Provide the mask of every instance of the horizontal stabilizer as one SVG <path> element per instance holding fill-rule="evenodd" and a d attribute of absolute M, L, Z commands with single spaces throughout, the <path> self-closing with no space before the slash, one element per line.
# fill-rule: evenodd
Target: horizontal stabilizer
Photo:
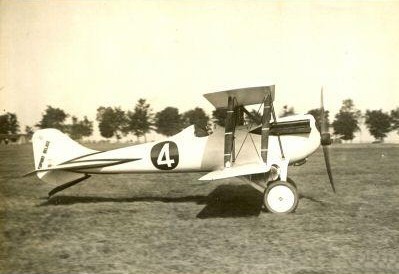
<path fill-rule="evenodd" d="M 274 100 L 274 94 L 275 86 L 274 85 L 270 86 L 265 86 L 244 88 L 217 92 L 204 94 L 204 97 L 216 108 L 227 108 L 228 97 L 236 98 L 234 102 L 235 106 L 243 106 L 257 104 L 261 104 L 264 100 L 267 94 L 270 93 L 272 97 L 272 100 Z"/>
<path fill-rule="evenodd" d="M 199 180 L 215 180 L 228 178 L 247 175 L 254 174 L 264 173 L 269 171 L 270 170 L 270 166 L 268 166 L 264 163 L 256 163 L 254 164 L 250 164 L 238 165 L 227 168 L 225 168 L 221 170 L 213 171 L 199 178 Z"/>

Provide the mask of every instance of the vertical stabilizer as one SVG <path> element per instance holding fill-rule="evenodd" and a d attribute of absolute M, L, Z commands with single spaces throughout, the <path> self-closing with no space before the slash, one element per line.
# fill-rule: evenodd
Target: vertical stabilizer
<path fill-rule="evenodd" d="M 50 168 L 69 160 L 89 154 L 98 152 L 97 151 L 87 148 L 74 141 L 65 134 L 56 129 L 43 129 L 35 132 L 32 138 L 34 156 L 35 168 L 37 170 Z M 36 173 L 40 179 L 46 182 L 51 182 L 56 181 L 60 183 L 73 180 L 82 177 L 82 174 L 79 174 L 67 171 L 44 171 Z"/>

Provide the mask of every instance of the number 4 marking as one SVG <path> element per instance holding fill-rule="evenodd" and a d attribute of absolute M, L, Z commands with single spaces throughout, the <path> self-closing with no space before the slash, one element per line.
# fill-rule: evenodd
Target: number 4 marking
<path fill-rule="evenodd" d="M 160 152 L 157 159 L 157 164 L 160 165 L 167 165 L 168 167 L 172 167 L 172 163 L 173 165 L 175 163 L 174 159 L 170 159 L 170 154 L 169 143 L 165 143 Z"/>
<path fill-rule="evenodd" d="M 159 143 L 158 143 L 153 146 L 151 150 L 151 161 L 154 166 L 158 169 L 163 170 L 171 170 L 177 167 L 179 160 L 178 148 L 176 144 L 177 143 L 175 143 L 171 141 L 167 141 Z"/>

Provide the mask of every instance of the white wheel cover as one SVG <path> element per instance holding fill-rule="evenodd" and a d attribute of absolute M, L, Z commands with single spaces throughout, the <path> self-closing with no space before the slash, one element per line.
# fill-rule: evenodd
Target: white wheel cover
<path fill-rule="evenodd" d="M 282 213 L 287 212 L 294 206 L 295 202 L 295 196 L 293 192 L 289 187 L 282 185 L 277 185 L 270 190 L 267 195 L 267 202 L 271 209 L 275 211 L 275 212 Z"/>

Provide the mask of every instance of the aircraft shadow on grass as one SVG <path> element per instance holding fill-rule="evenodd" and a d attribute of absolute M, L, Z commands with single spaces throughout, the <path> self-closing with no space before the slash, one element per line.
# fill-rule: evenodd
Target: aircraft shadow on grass
<path fill-rule="evenodd" d="M 231 185 L 227 184 L 216 187 L 209 195 L 192 195 L 176 197 L 154 196 L 130 197 L 110 197 L 88 196 L 82 196 L 60 195 L 54 196 L 39 205 L 40 206 L 66 205 L 92 203 L 116 202 L 118 203 L 151 202 L 178 203 L 190 203 L 203 204 L 206 206 L 197 215 L 198 218 L 236 217 L 241 217 L 256 216 L 260 214 L 262 205 L 262 195 L 251 187 L 246 185 Z"/>
<path fill-rule="evenodd" d="M 177 197 L 148 196 L 138 197 L 122 197 L 118 198 L 112 197 L 80 196 L 70 196 L 64 195 L 54 196 L 39 206 L 66 205 L 90 203 L 94 203 L 115 202 L 119 203 L 150 202 L 177 203 L 190 203 L 203 204 L 206 206 L 195 216 L 200 219 L 213 218 L 238 217 L 245 217 L 258 216 L 262 210 L 263 197 L 258 191 L 247 185 L 232 185 L 227 184 L 216 187 L 209 195 L 193 195 Z M 312 198 L 302 196 L 302 198 L 313 200 Z"/>

